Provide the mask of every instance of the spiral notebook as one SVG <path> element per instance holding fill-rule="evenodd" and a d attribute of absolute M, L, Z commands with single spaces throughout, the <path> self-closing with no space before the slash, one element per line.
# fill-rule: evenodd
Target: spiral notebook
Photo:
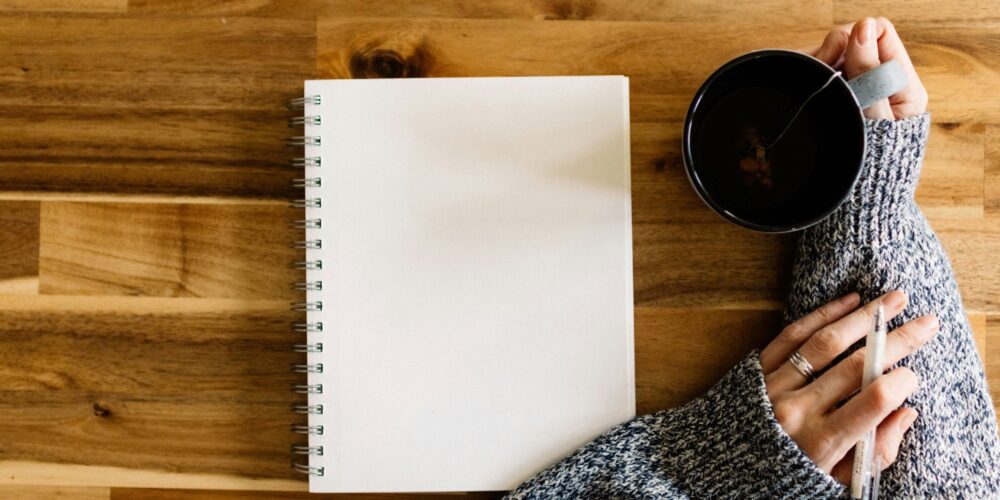
<path fill-rule="evenodd" d="M 301 418 L 291 429 L 304 437 L 293 449 L 295 468 L 310 475 L 311 492 L 465 491 L 510 489 L 634 414 L 633 325 L 628 80 L 620 76 L 306 81 L 304 97 L 289 104 L 302 112 L 289 123 L 304 130 L 292 143 L 304 146 L 304 156 L 292 162 L 303 169 L 304 198 L 295 202 L 305 210 L 303 246 L 306 301 L 295 305 L 306 312 L 307 322 L 296 325 L 308 384 L 297 388 L 308 397 L 294 408 Z"/>

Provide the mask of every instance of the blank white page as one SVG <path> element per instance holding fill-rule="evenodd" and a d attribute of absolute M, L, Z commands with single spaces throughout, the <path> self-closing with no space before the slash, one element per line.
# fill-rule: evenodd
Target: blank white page
<path fill-rule="evenodd" d="M 306 106 L 305 116 L 321 116 L 321 124 L 306 126 L 306 135 L 320 137 L 321 145 L 306 147 L 306 156 L 322 158 L 322 167 L 307 168 L 308 177 L 321 178 L 321 187 L 306 189 L 308 198 L 322 198 L 322 208 L 307 209 L 307 217 L 321 219 L 323 228 L 309 231 L 308 239 L 322 239 L 322 249 L 308 251 L 309 260 L 323 260 L 322 270 L 308 272 L 309 280 L 322 280 L 323 291 L 309 293 L 309 301 L 323 301 L 323 311 L 309 314 L 309 322 L 322 321 L 324 332 L 309 334 L 310 343 L 323 343 L 323 352 L 309 355 L 309 363 L 323 363 L 323 374 L 310 374 L 310 384 L 323 384 L 323 394 L 310 396 L 310 404 L 323 404 L 323 414 L 310 416 L 310 425 L 323 426 L 323 434 L 309 437 L 312 446 L 324 446 L 324 455 L 309 457 L 312 467 L 323 467 L 323 476 L 310 479 L 313 492 L 509 490 L 613 426 L 634 416 L 633 315 L 628 94 L 628 80 L 620 76 L 588 77 L 466 78 L 306 81 L 305 95 L 321 95 L 322 104 Z"/>

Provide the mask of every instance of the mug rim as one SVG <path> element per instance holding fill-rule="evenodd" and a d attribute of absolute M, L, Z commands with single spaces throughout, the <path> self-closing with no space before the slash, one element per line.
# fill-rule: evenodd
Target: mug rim
<path fill-rule="evenodd" d="M 763 57 L 778 56 L 789 56 L 808 61 L 825 69 L 832 75 L 838 70 L 810 55 L 798 51 L 786 49 L 760 49 L 745 53 L 732 59 L 715 70 L 702 84 L 694 95 L 685 117 L 682 135 L 682 157 L 689 182 L 699 198 L 717 214 L 733 223 L 755 231 L 778 234 L 794 232 L 813 226 L 826 218 L 840 207 L 849 197 L 857 184 L 868 150 L 866 127 L 864 116 L 860 104 L 843 75 L 838 75 L 834 80 L 846 90 L 853 100 L 857 111 L 857 121 L 861 137 L 861 157 L 854 170 L 850 185 L 832 206 L 818 215 L 801 222 L 783 225 L 770 225 L 760 224 L 737 216 L 715 201 L 704 186 L 702 181 L 693 165 L 691 137 L 694 115 L 702 99 L 711 85 L 723 74 L 740 64 Z"/>

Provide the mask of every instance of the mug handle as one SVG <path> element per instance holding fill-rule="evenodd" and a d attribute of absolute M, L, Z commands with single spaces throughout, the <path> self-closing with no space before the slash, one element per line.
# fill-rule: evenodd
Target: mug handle
<path fill-rule="evenodd" d="M 847 83 L 862 109 L 866 109 L 876 102 L 889 97 L 902 90 L 907 86 L 907 76 L 900 63 L 894 59 L 892 59 L 848 81 Z"/>

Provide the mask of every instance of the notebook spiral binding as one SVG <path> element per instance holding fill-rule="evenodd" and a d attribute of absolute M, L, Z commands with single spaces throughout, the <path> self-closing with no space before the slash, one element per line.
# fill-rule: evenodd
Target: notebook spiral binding
<path fill-rule="evenodd" d="M 308 135 L 308 127 L 322 125 L 322 116 L 308 113 L 310 107 L 321 105 L 321 96 L 315 95 L 289 100 L 286 105 L 289 110 L 302 112 L 303 116 L 292 117 L 288 121 L 288 127 L 304 127 L 303 135 L 289 137 L 286 143 L 292 147 L 319 146 L 322 138 L 318 135 Z M 306 230 L 306 238 L 290 242 L 290 248 L 306 250 L 322 250 L 322 240 L 309 235 L 310 230 L 322 228 L 321 218 L 307 218 L 290 221 L 290 228 Z M 304 156 L 291 159 L 288 163 L 289 167 L 309 171 L 322 165 L 322 159 L 317 156 Z M 293 444 L 290 451 L 292 455 L 323 456 L 323 445 L 308 444 Z M 291 323 L 291 331 L 298 334 L 317 334 L 323 331 L 322 322 L 306 322 Z M 315 376 L 323 373 L 323 363 L 299 363 L 289 366 L 292 372 L 309 374 L 315 381 Z M 291 311 L 301 312 L 322 311 L 323 301 L 308 299 L 290 303 Z M 300 402 L 292 405 L 291 410 L 296 415 L 323 415 L 323 405 Z M 289 201 L 289 207 L 296 209 L 322 208 L 322 199 L 317 197 L 303 197 Z M 290 283 L 293 290 L 308 293 L 322 291 L 322 281 L 309 279 Z M 292 459 L 291 464 L 292 470 L 312 476 L 324 476 L 324 467 L 318 467 Z M 322 259 L 307 259 L 290 263 L 292 268 L 303 272 L 320 270 L 324 267 Z M 320 176 L 308 176 L 292 180 L 292 188 L 301 189 L 320 187 L 322 180 Z M 310 395 L 323 393 L 323 384 L 319 383 L 294 384 L 291 389 L 298 394 Z M 316 436 L 323 434 L 323 425 L 293 424 L 290 430 L 294 433 Z M 297 343 L 290 346 L 293 351 L 299 353 L 323 353 L 323 344 L 319 342 L 310 343 Z"/>

